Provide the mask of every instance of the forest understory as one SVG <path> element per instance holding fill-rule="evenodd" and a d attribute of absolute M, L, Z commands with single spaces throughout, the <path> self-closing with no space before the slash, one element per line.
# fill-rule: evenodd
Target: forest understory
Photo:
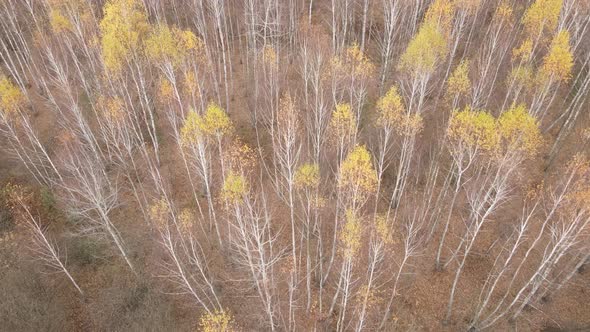
<path fill-rule="evenodd" d="M 590 39 L 590 0 L 0 0 L 0 331 L 590 331 Z"/>

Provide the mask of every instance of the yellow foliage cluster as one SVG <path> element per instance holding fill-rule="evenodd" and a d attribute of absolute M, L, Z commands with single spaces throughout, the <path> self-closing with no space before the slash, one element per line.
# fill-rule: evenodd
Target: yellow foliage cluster
<path fill-rule="evenodd" d="M 502 2 L 498 4 L 494 12 L 493 17 L 493 21 L 496 22 L 511 22 L 513 18 L 513 10 L 511 5 L 506 2 L 506 0 L 502 0 Z"/>
<path fill-rule="evenodd" d="M 375 229 L 378 236 L 383 243 L 387 245 L 393 244 L 394 240 L 393 237 L 394 233 L 390 223 L 384 215 L 377 215 L 375 218 Z"/>
<path fill-rule="evenodd" d="M 152 221 L 159 227 L 163 227 L 167 226 L 169 216 L 170 212 L 170 207 L 164 198 L 160 198 L 160 199 L 151 204 L 149 208 L 149 215 Z"/>
<path fill-rule="evenodd" d="M 401 123 L 405 113 L 406 113 L 406 109 L 404 105 L 401 97 L 396 86 L 392 86 L 385 95 L 378 100 L 377 105 L 378 116 L 377 123 L 378 126 L 388 127 L 395 126 L 400 123 Z"/>
<path fill-rule="evenodd" d="M 279 130 L 287 130 L 291 127 L 296 130 L 299 126 L 299 120 L 295 103 L 290 94 L 287 92 L 282 96 L 280 100 L 279 111 L 277 115 L 277 119 Z"/>
<path fill-rule="evenodd" d="M 21 90 L 15 85 L 5 76 L 0 76 L 0 111 L 7 115 L 13 114 L 21 107 L 25 105 L 26 101 L 25 97 Z"/>
<path fill-rule="evenodd" d="M 180 133 L 181 143 L 184 145 L 188 145 L 196 142 L 201 138 L 203 134 L 201 128 L 202 118 L 194 109 L 189 111 L 181 129 Z"/>
<path fill-rule="evenodd" d="M 242 175 L 237 174 L 232 171 L 231 170 L 224 181 L 221 192 L 221 198 L 226 201 L 233 203 L 237 203 L 243 199 L 247 193 L 249 189 L 249 185 L 247 179 Z"/>
<path fill-rule="evenodd" d="M 347 156 L 341 165 L 339 173 L 338 186 L 342 188 L 354 188 L 360 191 L 359 194 L 367 194 L 375 192 L 377 183 L 377 174 L 373 166 L 370 153 L 363 144 L 355 147 Z"/>
<path fill-rule="evenodd" d="M 227 311 L 223 310 L 217 310 L 211 313 L 207 313 L 203 315 L 200 319 L 199 326 L 199 330 L 203 332 L 231 332 L 236 331 L 234 326 L 233 317 Z"/>
<path fill-rule="evenodd" d="M 525 39 L 519 47 L 513 49 L 512 53 L 513 61 L 518 61 L 525 62 L 529 61 L 532 56 L 533 48 L 533 41 L 530 39 Z"/>
<path fill-rule="evenodd" d="M 561 9 L 563 4 L 563 0 L 536 0 L 526 11 L 522 19 L 522 22 L 529 37 L 535 39 L 541 36 L 546 32 L 551 32 L 555 30 L 557 26 Z"/>
<path fill-rule="evenodd" d="M 398 128 L 400 134 L 406 136 L 413 136 L 417 134 L 422 131 L 423 127 L 423 117 L 417 113 L 412 114 L 408 114 L 401 120 L 403 120 L 400 124 Z"/>
<path fill-rule="evenodd" d="M 538 121 L 532 116 L 528 112 L 524 105 L 513 106 L 496 119 L 487 112 L 483 111 L 477 111 L 467 108 L 462 111 L 454 111 L 448 125 L 447 132 L 450 144 L 459 145 L 465 148 L 478 148 L 491 153 L 505 153 L 509 151 L 523 152 L 528 158 L 534 156 L 542 144 L 543 140 L 539 128 Z"/>
<path fill-rule="evenodd" d="M 570 49 L 569 38 L 569 32 L 565 30 L 560 30 L 555 36 L 551 44 L 549 51 L 543 60 L 543 63 L 539 71 L 539 79 L 541 83 L 546 81 L 551 78 L 561 81 L 568 81 L 571 77 L 571 71 L 573 67 L 573 56 Z"/>
<path fill-rule="evenodd" d="M 247 144 L 242 142 L 239 137 L 234 137 L 233 142 L 229 145 L 229 149 L 225 152 L 224 159 L 228 160 L 232 169 L 239 172 L 244 173 L 252 171 L 256 167 L 257 163 L 257 157 L 255 151 Z"/>
<path fill-rule="evenodd" d="M 174 97 L 174 88 L 169 80 L 163 77 L 160 80 L 159 88 L 158 92 L 158 96 L 161 102 L 166 103 L 171 101 Z"/>
<path fill-rule="evenodd" d="M 401 136 L 411 136 L 420 132 L 423 127 L 422 117 L 419 113 L 411 114 L 408 113 L 403 103 L 402 99 L 396 86 L 392 86 L 383 97 L 379 98 L 377 102 L 377 127 L 393 127 Z"/>
<path fill-rule="evenodd" d="M 433 21 L 427 20 L 420 28 L 418 32 L 410 42 L 404 53 L 402 55 L 398 67 L 405 72 L 415 76 L 416 75 L 432 73 L 440 62 L 444 60 L 448 52 L 447 40 L 445 36 Z"/>
<path fill-rule="evenodd" d="M 92 11 L 89 5 L 89 3 L 84 0 L 48 0 L 49 10 L 48 17 L 50 26 L 54 33 L 58 34 L 64 32 L 71 31 L 73 30 L 73 26 L 72 22 L 79 19 L 82 23 L 88 23 L 93 17 Z M 72 15 L 79 16 L 74 18 L 67 18 Z M 70 15 L 65 14 L 67 11 Z"/>
<path fill-rule="evenodd" d="M 188 232 L 193 224 L 193 223 L 195 219 L 195 215 L 191 209 L 185 208 L 180 213 L 178 218 L 179 220 L 180 226 L 183 231 Z"/>
<path fill-rule="evenodd" d="M 72 31 L 73 27 L 71 23 L 67 17 L 63 16 L 61 12 L 57 10 L 53 9 L 52 9 L 49 14 L 49 21 L 52 29 L 55 33 L 59 33 L 67 31 Z"/>
<path fill-rule="evenodd" d="M 469 90 L 471 87 L 471 82 L 469 78 L 469 60 L 463 60 L 456 68 L 451 75 L 448 81 L 448 90 L 449 94 L 454 95 L 459 95 L 463 96 L 468 94 Z"/>
<path fill-rule="evenodd" d="M 149 31 L 150 27 L 148 22 L 147 13 L 141 0 L 109 0 L 103 8 L 104 16 L 100 24 L 100 28 L 102 36 L 101 41 L 102 54 L 106 68 L 115 73 L 120 71 L 124 63 L 129 56 L 140 48 L 143 36 Z"/>
<path fill-rule="evenodd" d="M 278 66 L 278 58 L 277 54 L 275 50 L 272 46 L 268 45 L 266 45 L 262 51 L 262 60 L 265 65 L 272 69 L 276 69 Z"/>
<path fill-rule="evenodd" d="M 426 12 L 424 20 L 425 24 L 430 24 L 438 28 L 442 32 L 446 34 L 450 32 L 453 19 L 455 12 L 455 8 L 453 0 L 434 0 L 428 8 Z"/>
<path fill-rule="evenodd" d="M 423 117 L 419 114 L 409 114 L 406 109 L 396 86 L 392 86 L 385 95 L 378 100 L 377 105 L 377 121 L 376 125 L 379 127 L 393 127 L 400 135 L 407 136 L 411 136 L 416 134 L 422 130 L 423 126 Z"/>
<path fill-rule="evenodd" d="M 201 123 L 201 130 L 206 134 L 211 135 L 222 136 L 231 133 L 233 130 L 233 125 L 229 117 L 223 108 L 214 102 L 210 102 L 207 107 L 206 112 Z"/>
<path fill-rule="evenodd" d="M 329 126 L 332 133 L 336 138 L 340 138 L 345 137 L 352 136 L 356 133 L 357 127 L 355 115 L 353 113 L 350 104 L 346 103 L 336 104 L 335 110 L 333 111 Z"/>
<path fill-rule="evenodd" d="M 189 111 L 181 129 L 181 143 L 186 144 L 193 143 L 202 138 L 207 138 L 213 136 L 221 137 L 222 136 L 231 133 L 233 130 L 233 125 L 227 114 L 225 112 L 220 106 L 213 102 L 208 104 L 204 117 L 199 115 L 195 110 Z"/>
<path fill-rule="evenodd" d="M 590 162 L 587 158 L 586 156 L 581 153 L 577 153 L 567 164 L 567 168 L 573 172 L 579 175 L 582 175 L 590 171 Z"/>
<path fill-rule="evenodd" d="M 198 90 L 199 84 L 198 86 L 197 78 L 194 72 L 192 71 L 188 71 L 184 73 L 183 87 L 183 91 L 186 95 L 190 95 L 194 93 L 196 93 L 199 97 L 200 95 L 200 91 Z"/>
<path fill-rule="evenodd" d="M 495 151 L 499 143 L 499 139 L 496 122 L 495 118 L 487 112 L 483 111 L 477 111 L 467 108 L 462 111 L 454 111 L 451 116 L 447 130 L 448 139 L 450 143 L 473 149 L 481 149 L 485 151 Z"/>
<path fill-rule="evenodd" d="M 109 121 L 113 123 L 119 123 L 123 121 L 125 114 L 125 104 L 121 98 L 117 97 L 99 97 L 98 104 L 103 111 L 103 116 Z"/>
<path fill-rule="evenodd" d="M 296 170 L 295 179 L 295 187 L 305 189 L 308 188 L 317 188 L 320 183 L 320 173 L 318 164 L 313 164 L 307 163 L 302 165 Z"/>
<path fill-rule="evenodd" d="M 568 173 L 572 172 L 576 175 L 576 179 L 573 190 L 567 195 L 566 199 L 567 203 L 566 208 L 570 209 L 574 214 L 578 214 L 581 210 L 590 211 L 590 162 L 584 154 L 578 153 L 568 162 L 567 169 Z"/>
<path fill-rule="evenodd" d="M 375 66 L 365 54 L 361 50 L 358 44 L 354 43 L 345 50 L 341 56 L 334 56 L 331 61 L 332 69 L 334 73 L 340 76 L 351 76 L 367 78 L 372 76 L 375 70 Z"/>
<path fill-rule="evenodd" d="M 361 240 L 362 234 L 362 227 L 360 218 L 355 214 L 355 212 L 349 209 L 345 213 L 345 222 L 342 228 L 340 233 L 341 251 L 344 257 L 348 259 L 354 259 L 356 256 L 362 244 Z"/>
<path fill-rule="evenodd" d="M 507 111 L 503 113 L 498 119 L 498 127 L 504 149 L 518 151 L 524 153 L 528 156 L 532 157 L 536 154 L 543 143 L 543 139 L 539 129 L 538 121 L 532 116 L 528 112 L 524 105 L 513 106 Z"/>
<path fill-rule="evenodd" d="M 192 52 L 196 52 L 202 54 L 203 47 L 203 42 L 190 31 L 186 30 L 181 30 L 175 27 L 171 28 L 164 24 L 161 24 L 154 28 L 145 41 L 145 52 L 148 57 L 157 62 L 169 61 L 174 65 L 180 65 Z"/>
<path fill-rule="evenodd" d="M 535 85 L 535 77 L 533 68 L 529 65 L 524 65 L 520 66 L 514 67 L 510 73 L 509 80 L 512 81 L 529 89 Z"/>

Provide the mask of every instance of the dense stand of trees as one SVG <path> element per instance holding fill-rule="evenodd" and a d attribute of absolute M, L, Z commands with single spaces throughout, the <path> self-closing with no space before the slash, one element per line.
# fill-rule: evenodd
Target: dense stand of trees
<path fill-rule="evenodd" d="M 124 264 L 135 280 L 155 279 L 152 285 L 189 306 L 203 331 L 264 330 L 279 331 L 320 330 L 353 331 L 405 329 L 412 323 L 400 316 L 405 302 L 411 301 L 413 282 L 418 273 L 427 274 L 447 295 L 426 300 L 437 304 L 437 326 L 414 325 L 427 330 L 491 329 L 517 322 L 576 280 L 583 282 L 582 268 L 590 262 L 590 163 L 587 155 L 590 76 L 590 4 L 583 0 L 286 0 L 162 0 L 5 0 L 0 2 L 0 131 L 2 160 L 15 159 L 28 175 L 5 186 L 0 197 L 26 241 L 39 270 L 57 271 L 84 298 L 90 286 L 70 267 L 64 249 L 69 239 L 89 236 L 111 247 L 110 264 Z M 40 191 L 51 194 L 68 222 L 56 228 L 40 202 Z M 144 234 L 143 241 L 132 240 L 134 232 Z M 417 306 L 415 315 L 433 315 Z M 486 263 L 473 264 L 476 255 Z"/>

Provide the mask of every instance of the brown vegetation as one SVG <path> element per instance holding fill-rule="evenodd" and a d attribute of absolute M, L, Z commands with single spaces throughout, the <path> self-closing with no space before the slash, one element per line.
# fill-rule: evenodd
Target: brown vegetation
<path fill-rule="evenodd" d="M 590 282 L 590 176 L 588 115 L 590 82 L 590 2 L 582 0 L 174 0 L 2 0 L 0 8 L 0 330 L 13 331 L 169 331 L 390 331 L 569 330 L 590 328 L 590 306 L 587 302 Z"/>

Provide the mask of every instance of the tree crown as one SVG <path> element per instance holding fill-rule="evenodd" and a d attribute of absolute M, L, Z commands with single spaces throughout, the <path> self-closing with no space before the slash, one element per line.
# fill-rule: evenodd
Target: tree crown
<path fill-rule="evenodd" d="M 448 81 L 448 90 L 449 94 L 454 95 L 467 95 L 471 87 L 471 82 L 469 78 L 469 66 L 470 64 L 468 60 L 462 60 L 460 64 L 455 68 Z"/>
<path fill-rule="evenodd" d="M 551 78 L 561 81 L 568 81 L 571 77 L 571 71 L 573 67 L 573 56 L 570 49 L 569 38 L 569 32 L 565 30 L 560 30 L 555 36 L 552 41 L 549 51 L 543 60 L 543 63 L 539 71 L 540 81 L 544 82 Z"/>
<path fill-rule="evenodd" d="M 394 126 L 401 122 L 406 110 L 401 97 L 398 91 L 398 89 L 394 84 L 388 91 L 385 95 L 378 100 L 377 105 L 378 116 L 377 123 L 378 126 Z"/>
<path fill-rule="evenodd" d="M 232 203 L 236 203 L 240 201 L 244 198 L 247 193 L 249 189 L 249 185 L 247 179 L 243 175 L 237 174 L 232 171 L 226 176 L 221 192 L 222 199 Z"/>
<path fill-rule="evenodd" d="M 301 188 L 317 188 L 320 183 L 320 175 L 319 166 L 320 165 L 316 164 L 307 163 L 302 165 L 296 170 L 295 179 L 295 183 L 296 187 Z"/>
<path fill-rule="evenodd" d="M 377 179 L 377 174 L 373 166 L 370 153 L 363 144 L 355 147 L 347 156 L 340 168 L 338 186 L 344 188 L 357 187 L 365 194 L 373 193 L 376 189 Z"/>
<path fill-rule="evenodd" d="M 345 258 L 350 259 L 354 259 L 358 253 L 361 246 L 362 227 L 360 219 L 353 210 L 348 209 L 345 213 L 345 222 L 340 233 L 341 252 Z"/>
<path fill-rule="evenodd" d="M 426 21 L 420 28 L 418 32 L 410 42 L 400 59 L 399 68 L 407 73 L 415 75 L 432 73 L 440 62 L 445 58 L 448 52 L 447 41 L 444 35 L 436 25 L 430 21 Z"/>
<path fill-rule="evenodd" d="M 113 72 L 117 72 L 121 70 L 124 62 L 134 52 L 140 49 L 143 36 L 149 31 L 149 25 L 146 12 L 142 1 L 138 0 L 109 0 L 104 6 L 104 16 L 100 24 L 100 28 L 102 36 L 101 41 L 102 54 L 106 68 Z"/>
<path fill-rule="evenodd" d="M 497 130 L 496 119 L 486 111 L 478 111 L 467 108 L 462 111 L 454 111 L 451 116 L 447 130 L 449 142 L 454 145 L 461 145 L 470 149 L 478 148 L 487 151 L 492 151 L 497 148 L 499 141 Z"/>
<path fill-rule="evenodd" d="M 498 124 L 502 142 L 505 149 L 520 151 L 524 153 L 528 156 L 533 156 L 537 153 L 543 142 L 542 136 L 540 132 L 538 121 L 532 116 L 528 112 L 524 105 L 513 106 L 499 117 Z"/>
<path fill-rule="evenodd" d="M 5 114 L 9 115 L 17 111 L 21 107 L 25 105 L 26 101 L 25 97 L 21 90 L 6 77 L 4 76 L 0 76 L 0 111 L 4 112 Z"/>

